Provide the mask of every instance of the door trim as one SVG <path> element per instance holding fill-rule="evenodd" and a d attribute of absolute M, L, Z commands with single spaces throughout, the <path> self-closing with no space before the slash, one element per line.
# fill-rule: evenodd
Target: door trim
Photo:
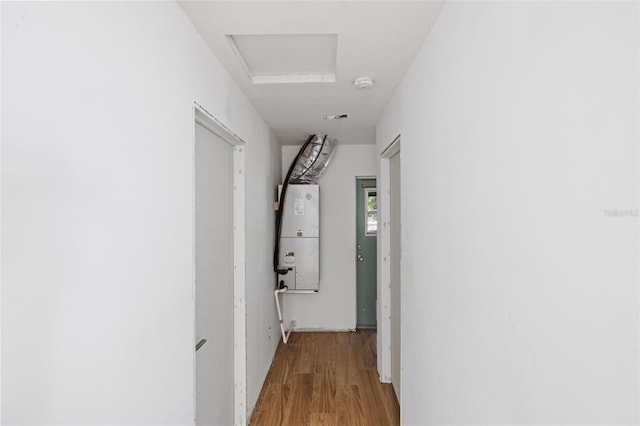
<path fill-rule="evenodd" d="M 401 146 L 400 145 L 400 135 L 399 135 L 381 152 L 380 157 L 383 159 L 389 160 L 390 159 L 396 154 L 401 151 L 400 150 Z"/>
<path fill-rule="evenodd" d="M 378 360 L 377 358 L 378 371 L 381 382 L 391 383 L 391 293 L 390 289 L 391 281 L 391 266 L 390 262 L 391 248 L 391 236 L 389 223 L 391 206 L 390 199 L 390 159 L 400 151 L 400 134 L 380 153 L 381 168 L 378 183 L 378 201 L 379 205 L 378 214 L 378 259 L 382 259 L 378 263 L 379 267 L 378 272 L 378 308 L 377 319 L 378 323 L 377 346 Z"/>
<path fill-rule="evenodd" d="M 193 318 L 194 329 L 192 341 L 195 342 L 195 247 L 195 123 L 199 124 L 211 131 L 233 147 L 233 240 L 234 247 L 233 260 L 234 265 L 233 282 L 234 306 L 233 310 L 234 346 L 234 421 L 236 426 L 243 426 L 247 424 L 246 395 L 246 335 L 245 260 L 246 256 L 245 237 L 245 141 L 223 124 L 198 103 L 193 102 L 193 118 L 194 126 L 192 142 L 192 161 L 193 167 L 192 186 L 193 219 L 192 234 L 193 247 L 192 258 Z M 195 390 L 196 359 L 194 349 L 193 356 L 194 386 L 194 404 L 193 411 L 195 420 L 196 409 Z"/>

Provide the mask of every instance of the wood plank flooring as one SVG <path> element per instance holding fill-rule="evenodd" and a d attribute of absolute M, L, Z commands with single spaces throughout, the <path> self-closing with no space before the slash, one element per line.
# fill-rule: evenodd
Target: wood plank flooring
<path fill-rule="evenodd" d="M 376 368 L 376 330 L 360 330 L 356 332 L 310 332 L 292 333 L 288 344 L 280 343 L 251 419 L 250 426 L 356 425 L 371 426 L 399 426 L 399 407 L 391 384 L 380 384 Z"/>

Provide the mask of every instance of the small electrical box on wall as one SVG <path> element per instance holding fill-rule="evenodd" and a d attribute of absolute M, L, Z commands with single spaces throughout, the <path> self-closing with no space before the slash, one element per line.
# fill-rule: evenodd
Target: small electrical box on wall
<path fill-rule="evenodd" d="M 278 257 L 279 269 L 287 270 L 287 274 L 279 274 L 278 281 L 288 288 L 288 292 L 293 293 L 297 290 L 307 293 L 311 290 L 317 291 L 319 287 L 319 186 L 310 184 L 292 184 L 287 187 L 285 200 L 280 200 L 282 185 L 278 187 L 279 206 L 283 209 L 282 214 L 282 224 Z"/>

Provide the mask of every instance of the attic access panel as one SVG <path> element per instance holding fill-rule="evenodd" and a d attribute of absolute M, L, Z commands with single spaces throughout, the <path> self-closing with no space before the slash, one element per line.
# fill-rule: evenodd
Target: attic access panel
<path fill-rule="evenodd" d="M 312 83 L 331 83 L 336 81 L 337 34 L 265 34 L 261 35 L 227 35 L 231 47 L 254 84 Z"/>

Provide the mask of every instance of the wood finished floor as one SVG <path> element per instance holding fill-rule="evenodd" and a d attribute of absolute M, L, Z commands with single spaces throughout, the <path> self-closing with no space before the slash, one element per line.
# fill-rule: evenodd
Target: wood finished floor
<path fill-rule="evenodd" d="M 376 330 L 360 330 L 356 332 L 314 332 L 292 333 L 288 344 L 280 343 L 250 422 L 250 426 L 356 425 L 371 426 L 399 425 L 399 407 L 391 384 L 380 384 L 376 368 Z"/>

